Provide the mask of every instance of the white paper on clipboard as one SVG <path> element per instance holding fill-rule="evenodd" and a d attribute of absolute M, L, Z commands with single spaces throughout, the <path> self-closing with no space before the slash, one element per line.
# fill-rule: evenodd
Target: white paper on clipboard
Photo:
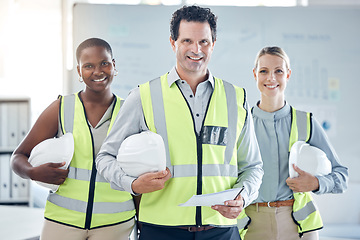
<path fill-rule="evenodd" d="M 193 195 L 187 202 L 177 205 L 180 206 L 208 206 L 219 205 L 223 205 L 225 201 L 230 200 L 232 200 L 236 198 L 238 194 L 240 194 L 243 189 L 243 186 L 242 188 L 238 188 L 230 189 L 223 191 L 215 193 L 199 195 Z"/>

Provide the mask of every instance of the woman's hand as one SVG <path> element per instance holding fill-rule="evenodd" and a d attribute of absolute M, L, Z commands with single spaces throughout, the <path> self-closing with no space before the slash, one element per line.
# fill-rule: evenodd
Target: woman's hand
<path fill-rule="evenodd" d="M 293 164 L 293 169 L 297 172 L 299 176 L 294 178 L 287 178 L 286 182 L 290 189 L 294 191 L 295 192 L 308 192 L 316 190 L 320 189 L 319 188 L 319 182 L 317 178 L 309 173 L 302 170 Z"/>
<path fill-rule="evenodd" d="M 43 164 L 37 167 L 32 167 L 29 174 L 30 178 L 33 180 L 42 182 L 47 183 L 59 185 L 63 183 L 68 175 L 69 171 L 69 169 L 61 169 L 60 167 L 64 166 L 67 163 L 63 162 L 61 163 L 49 163 Z"/>

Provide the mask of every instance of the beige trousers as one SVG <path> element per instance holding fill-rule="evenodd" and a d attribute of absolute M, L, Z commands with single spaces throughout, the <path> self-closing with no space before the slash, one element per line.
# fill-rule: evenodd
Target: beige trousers
<path fill-rule="evenodd" d="M 318 231 L 314 231 L 304 234 L 302 238 L 300 238 L 297 230 L 297 226 L 293 220 L 291 216 L 292 206 L 285 206 L 276 208 L 262 207 L 257 207 L 253 205 L 249 205 L 245 210 L 246 214 L 251 218 L 251 222 L 249 226 L 248 230 L 245 236 L 245 240 L 300 240 L 319 240 Z"/>
<path fill-rule="evenodd" d="M 61 224 L 51 221 L 45 219 L 40 240 L 102 240 L 128 240 L 131 233 L 133 229 L 135 222 L 134 218 L 124 223 L 106 227 L 97 228 L 90 230 L 81 229 Z"/>

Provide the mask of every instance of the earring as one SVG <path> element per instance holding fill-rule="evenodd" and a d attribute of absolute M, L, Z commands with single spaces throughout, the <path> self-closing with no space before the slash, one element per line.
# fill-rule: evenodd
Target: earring
<path fill-rule="evenodd" d="M 81 84 L 83 81 L 81 75 L 78 80 Z"/>
<path fill-rule="evenodd" d="M 115 69 L 114 68 L 115 71 L 114 76 L 117 76 L 119 72 Z"/>

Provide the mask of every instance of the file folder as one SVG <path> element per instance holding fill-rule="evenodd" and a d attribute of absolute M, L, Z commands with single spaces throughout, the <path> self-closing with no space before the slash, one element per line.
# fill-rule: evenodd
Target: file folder
<path fill-rule="evenodd" d="M 0 200 L 1 202 L 5 202 L 11 200 L 10 195 L 10 186 L 11 188 L 10 179 L 11 174 L 10 163 L 10 154 L 0 154 Z"/>

